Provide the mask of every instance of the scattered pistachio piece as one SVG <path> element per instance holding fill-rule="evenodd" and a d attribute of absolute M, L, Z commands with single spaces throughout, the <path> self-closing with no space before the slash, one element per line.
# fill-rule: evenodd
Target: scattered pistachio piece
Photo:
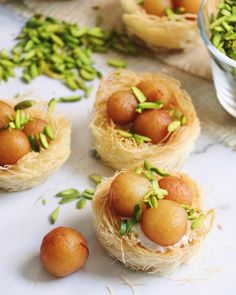
<path fill-rule="evenodd" d="M 77 189 L 71 188 L 69 189 L 67 189 L 60 192 L 56 194 L 56 197 L 63 197 L 74 194 L 79 195 L 80 195 L 80 193 Z"/>
<path fill-rule="evenodd" d="M 58 99 L 57 98 L 57 102 L 69 103 L 72 102 L 77 102 L 81 100 L 81 96 L 79 95 L 75 95 L 77 96 L 62 97 Z"/>
<path fill-rule="evenodd" d="M 117 68 L 125 68 L 127 66 L 127 62 L 121 60 L 115 59 L 112 59 L 108 60 L 107 64 L 112 67 Z"/>
<path fill-rule="evenodd" d="M 55 223 L 57 220 L 59 215 L 60 207 L 58 207 L 51 213 L 50 218 L 50 220 L 52 224 L 56 224 Z"/>
<path fill-rule="evenodd" d="M 100 184 L 102 182 L 103 178 L 100 174 L 95 173 L 90 175 L 89 176 L 90 180 L 92 180 L 96 186 Z"/>
<path fill-rule="evenodd" d="M 87 202 L 87 200 L 83 198 L 80 198 L 78 202 L 76 203 L 76 207 L 77 209 L 81 209 L 84 208 Z"/>

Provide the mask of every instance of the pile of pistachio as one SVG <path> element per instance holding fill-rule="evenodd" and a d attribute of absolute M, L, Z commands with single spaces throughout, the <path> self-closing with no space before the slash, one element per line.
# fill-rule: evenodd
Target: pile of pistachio
<path fill-rule="evenodd" d="M 168 193 L 167 190 L 160 188 L 156 176 L 166 177 L 170 175 L 169 173 L 159 168 L 152 166 L 149 162 L 145 160 L 143 166 L 136 167 L 135 172 L 136 174 L 143 175 L 151 182 L 151 188 L 147 191 L 143 197 L 143 203 L 147 205 L 150 208 L 157 208 L 158 204 L 158 200 L 163 200 Z M 133 216 L 131 219 L 122 219 L 120 227 L 120 232 L 119 230 L 120 235 L 125 235 L 129 233 L 132 229 L 135 224 L 140 222 L 141 218 L 141 205 L 137 203 L 134 207 Z M 188 216 L 188 219 L 191 223 L 191 230 L 195 230 L 200 227 L 205 219 L 205 215 L 198 209 L 192 208 L 187 205 L 180 205 L 185 209 Z"/>
<path fill-rule="evenodd" d="M 75 24 L 71 24 L 49 17 L 45 17 L 40 15 L 36 15 L 27 21 L 21 32 L 16 38 L 18 42 L 9 55 L 5 49 L 0 53 L 0 80 L 7 81 L 9 77 L 14 77 L 14 68 L 19 67 L 23 68 L 23 81 L 28 83 L 40 75 L 45 75 L 55 79 L 60 80 L 72 90 L 82 89 L 87 97 L 91 88 L 86 85 L 85 81 L 91 81 L 97 77 L 101 78 L 102 74 L 93 66 L 92 54 L 95 52 L 106 53 L 110 48 L 125 54 L 136 54 L 136 49 L 135 45 L 124 33 L 116 31 L 106 31 L 99 27 L 90 28 L 84 27 L 79 27 Z M 126 63 L 120 60 L 109 60 L 108 65 L 119 68 L 125 67 Z"/>
<path fill-rule="evenodd" d="M 219 50 L 224 54 L 233 59 L 236 60 L 236 1 L 232 0 L 225 0 L 219 2 L 217 6 L 218 10 L 217 16 L 212 13 L 210 23 L 211 36 L 211 40 L 215 47 Z"/>

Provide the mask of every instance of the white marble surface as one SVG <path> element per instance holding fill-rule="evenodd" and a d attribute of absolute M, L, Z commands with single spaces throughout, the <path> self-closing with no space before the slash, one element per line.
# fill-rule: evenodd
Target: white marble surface
<path fill-rule="evenodd" d="M 112 175 L 112 171 L 104 166 L 101 162 L 90 157 L 91 140 L 88 127 L 94 96 L 94 92 L 89 99 L 73 104 L 59 106 L 72 121 L 73 128 L 72 139 L 72 155 L 60 170 L 50 177 L 47 182 L 33 189 L 18 193 L 5 193 L 0 190 L 0 295 L 7 295 L 22 294 L 26 295 L 69 294 L 109 294 L 108 286 L 112 289 L 113 294 L 133 294 L 132 290 L 124 282 L 123 277 L 133 282 L 136 294 L 206 294 L 210 295 L 235 294 L 236 286 L 235 274 L 236 270 L 236 237 L 235 222 L 236 200 L 235 194 L 236 168 L 236 154 L 226 147 L 204 129 L 196 144 L 195 150 L 185 164 L 183 170 L 187 172 L 202 185 L 204 193 L 204 203 L 207 208 L 215 207 L 216 211 L 216 218 L 214 227 L 198 257 L 190 264 L 182 266 L 176 273 L 166 278 L 161 278 L 151 275 L 129 271 L 106 255 L 96 240 L 93 228 L 91 210 L 89 206 L 80 211 L 75 209 L 73 204 L 62 205 L 59 219 L 56 225 L 64 225 L 73 227 L 81 231 L 89 241 L 90 256 L 85 268 L 64 279 L 54 279 L 43 270 L 38 258 L 40 242 L 45 234 L 54 227 L 48 221 L 48 216 L 57 204 L 57 199 L 52 196 L 59 191 L 69 187 L 76 187 L 82 189 L 90 185 L 86 176 L 94 172 L 98 172 L 106 176 Z M 37 95 L 46 100 L 54 96 L 69 95 L 70 91 L 59 83 L 46 78 L 40 77 L 29 85 L 22 84 L 19 79 L 12 79 L 7 83 L 0 83 L 0 97 L 5 99 L 13 96 L 17 93 L 33 90 Z M 19 31 L 24 20 L 0 6 L 0 47 L 11 48 L 13 38 Z M 147 59 L 141 65 L 133 58 L 130 62 L 131 69 L 140 70 L 144 69 L 156 70 L 156 63 Z M 98 58 L 96 64 L 105 74 L 108 70 L 102 60 Z M 42 207 L 41 198 L 47 199 L 47 205 Z"/>

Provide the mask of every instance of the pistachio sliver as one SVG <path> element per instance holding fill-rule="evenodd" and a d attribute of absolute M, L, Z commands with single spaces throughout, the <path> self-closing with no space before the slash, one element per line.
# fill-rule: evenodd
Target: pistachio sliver
<path fill-rule="evenodd" d="M 83 198 L 79 199 L 79 200 L 76 204 L 76 208 L 79 209 L 80 209 L 84 208 L 87 202 L 87 200 Z"/>
<path fill-rule="evenodd" d="M 142 103 L 146 101 L 147 99 L 146 97 L 141 90 L 140 91 L 137 87 L 133 86 L 132 88 L 131 86 L 131 89 L 133 93 L 139 102 Z"/>
<path fill-rule="evenodd" d="M 44 129 L 43 133 L 50 139 L 53 140 L 55 139 L 55 135 L 53 130 L 51 126 L 47 125 L 44 127 Z"/>
<path fill-rule="evenodd" d="M 62 204 L 60 205 L 64 204 L 77 200 L 80 196 L 77 194 L 73 194 L 65 196 L 60 200 L 59 204 Z"/>
<path fill-rule="evenodd" d="M 176 120 L 176 121 L 171 122 L 168 126 L 168 131 L 169 133 L 173 133 L 175 131 L 181 126 L 181 122 Z"/>
<path fill-rule="evenodd" d="M 15 127 L 16 129 L 20 129 L 21 127 L 21 111 L 19 108 L 17 111 L 16 109 L 15 122 Z"/>
<path fill-rule="evenodd" d="M 94 174 L 89 175 L 90 180 L 92 180 L 96 186 L 100 184 L 102 182 L 103 178 L 100 174 L 98 174 L 94 173 Z"/>
<path fill-rule="evenodd" d="M 41 144 L 44 149 L 48 149 L 49 147 L 49 146 L 46 135 L 42 133 L 39 134 L 39 139 Z"/>
<path fill-rule="evenodd" d="M 155 167 L 151 167 L 151 171 L 152 171 L 158 175 L 162 177 L 168 176 L 171 175 L 167 172 L 159 168 Z"/>
<path fill-rule="evenodd" d="M 149 202 L 149 206 L 152 208 L 157 208 L 158 204 L 156 196 L 151 196 Z"/>
<path fill-rule="evenodd" d="M 148 137 L 144 136 L 134 133 L 133 135 L 133 139 L 134 138 L 136 142 L 141 143 L 147 143 L 153 141 Z"/>
<path fill-rule="evenodd" d="M 120 230 L 119 231 L 120 235 L 125 235 L 127 230 L 127 220 L 126 219 L 121 221 Z"/>
<path fill-rule="evenodd" d="M 57 100 L 59 102 L 68 103 L 73 102 L 77 102 L 81 100 L 81 96 L 79 95 L 75 95 L 77 96 L 62 97 Z"/>
<path fill-rule="evenodd" d="M 136 223 L 140 222 L 141 218 L 141 206 L 138 204 L 136 204 L 134 208 L 134 214 L 133 214 L 135 222 L 138 222 Z"/>
<path fill-rule="evenodd" d="M 183 126 L 187 125 L 187 116 L 186 115 L 182 115 L 181 120 L 181 126 Z"/>
<path fill-rule="evenodd" d="M 57 220 L 59 215 L 60 207 L 58 207 L 51 213 L 50 218 L 50 220 L 52 224 L 56 224 L 55 223 Z"/>
<path fill-rule="evenodd" d="M 56 197 L 63 197 L 68 196 L 73 194 L 77 194 L 79 197 L 80 193 L 77 189 L 71 188 L 68 189 L 64 190 L 56 194 Z"/>
<path fill-rule="evenodd" d="M 150 171 L 152 167 L 151 163 L 149 161 L 145 160 L 144 161 L 144 166 L 145 170 L 146 170 Z"/>
<path fill-rule="evenodd" d="M 22 109 L 26 109 L 32 107 L 35 103 L 36 105 L 36 101 L 32 100 L 26 100 L 22 101 L 15 105 L 14 108 L 15 111 L 19 109 L 22 110 Z"/>
<path fill-rule="evenodd" d="M 161 101 L 158 101 L 154 102 L 143 102 L 139 103 L 136 109 L 136 111 L 140 113 L 141 112 L 144 110 L 155 109 L 161 109 L 164 105 Z"/>
<path fill-rule="evenodd" d="M 57 102 L 55 98 L 53 98 L 49 101 L 48 106 L 49 112 L 54 112 L 56 105 Z"/>
<path fill-rule="evenodd" d="M 133 134 L 127 131 L 122 130 L 118 129 L 117 128 L 117 133 L 123 137 L 126 138 L 132 138 L 133 136 Z"/>
<path fill-rule="evenodd" d="M 108 60 L 107 64 L 112 67 L 117 68 L 125 68 L 127 66 L 127 62 L 125 61 L 120 60 L 116 59 L 111 59 L 109 60 Z"/>
<path fill-rule="evenodd" d="M 37 144 L 34 136 L 33 135 L 29 135 L 28 137 L 29 143 L 30 141 L 31 149 L 35 152 L 39 152 L 39 148 Z"/>
<path fill-rule="evenodd" d="M 204 214 L 200 214 L 199 217 L 192 222 L 191 227 L 192 230 L 196 230 L 197 229 L 201 226 L 205 219 L 206 218 Z"/>

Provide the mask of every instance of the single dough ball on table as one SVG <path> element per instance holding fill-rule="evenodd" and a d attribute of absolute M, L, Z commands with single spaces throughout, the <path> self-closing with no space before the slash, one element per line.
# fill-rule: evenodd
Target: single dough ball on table
<path fill-rule="evenodd" d="M 83 267 L 89 255 L 89 252 L 86 240 L 79 232 L 73 229 L 66 227 L 58 227 L 49 232 L 44 238 L 41 245 L 40 252 L 40 258 L 43 265 L 48 272 L 53 275 L 59 277 L 63 277 L 68 275 Z"/>
<path fill-rule="evenodd" d="M 184 180 L 179 177 L 173 176 L 166 176 L 168 177 L 163 177 L 159 182 L 159 186 L 163 189 L 167 190 L 169 195 L 165 196 L 165 200 L 166 199 L 174 201 L 180 204 L 183 204 L 191 206 L 192 202 L 193 196 L 191 189 L 188 184 Z"/>
<path fill-rule="evenodd" d="M 148 137 L 151 139 L 153 144 L 156 144 L 162 141 L 168 134 L 168 125 L 172 122 L 172 118 L 171 117 L 166 111 L 162 110 L 154 109 L 156 110 L 148 110 L 143 112 L 142 114 L 138 115 L 134 122 L 133 127 L 133 131 L 138 134 Z"/>
<path fill-rule="evenodd" d="M 14 119 L 15 115 L 15 111 L 14 110 L 11 106 L 6 103 L 2 101 L 0 101 L 0 130 L 8 127 L 8 123 L 12 120 L 10 119 Z"/>
<path fill-rule="evenodd" d="M 142 6 L 143 4 L 143 7 L 148 14 L 151 14 L 162 17 L 161 16 L 165 15 L 165 11 L 167 7 L 168 8 L 172 7 L 172 5 L 171 0 L 144 0 Z"/>
<path fill-rule="evenodd" d="M 173 0 L 174 8 L 178 8 L 180 7 L 184 8 L 187 13 L 197 14 L 202 0 Z"/>
<path fill-rule="evenodd" d="M 134 120 L 137 115 L 136 109 L 138 104 L 138 103 L 135 97 L 132 93 L 128 91 L 124 91 L 120 90 L 113 93 L 109 98 L 107 102 L 107 111 L 108 115 L 112 120 L 115 124 L 121 125 L 125 125 L 130 123 Z"/>
<path fill-rule="evenodd" d="M 147 101 L 153 102 L 154 101 L 160 100 L 165 104 L 163 105 L 167 106 L 171 99 L 171 94 L 167 87 L 163 84 L 159 82 L 155 81 L 147 80 L 145 81 L 143 81 L 138 84 L 137 87 L 145 95 L 147 99 Z"/>
<path fill-rule="evenodd" d="M 157 204 L 157 208 L 151 208 L 144 211 L 141 221 L 141 227 L 145 235 L 152 241 L 162 246 L 170 246 L 175 244 L 180 241 L 186 232 L 187 228 L 188 220 L 186 212 L 182 207 L 175 202 L 167 200 L 160 200 Z"/>
<path fill-rule="evenodd" d="M 110 188 L 110 196 L 113 207 L 117 214 L 123 217 L 132 217 L 135 205 L 139 204 L 143 207 L 143 197 L 145 194 L 151 187 L 150 181 L 142 175 L 136 174 L 135 171 L 128 171 L 118 175 L 113 181 Z"/>
<path fill-rule="evenodd" d="M 12 165 L 16 164 L 18 160 L 31 151 L 30 144 L 26 136 L 22 131 L 14 129 L 6 129 L 2 131 L 0 131 L 0 164 L 1 166 L 8 165 Z"/>
<path fill-rule="evenodd" d="M 38 118 L 32 118 L 24 127 L 23 131 L 26 135 L 27 137 L 31 135 L 36 136 L 34 135 L 38 135 L 43 132 L 46 125 L 46 121 Z"/>

